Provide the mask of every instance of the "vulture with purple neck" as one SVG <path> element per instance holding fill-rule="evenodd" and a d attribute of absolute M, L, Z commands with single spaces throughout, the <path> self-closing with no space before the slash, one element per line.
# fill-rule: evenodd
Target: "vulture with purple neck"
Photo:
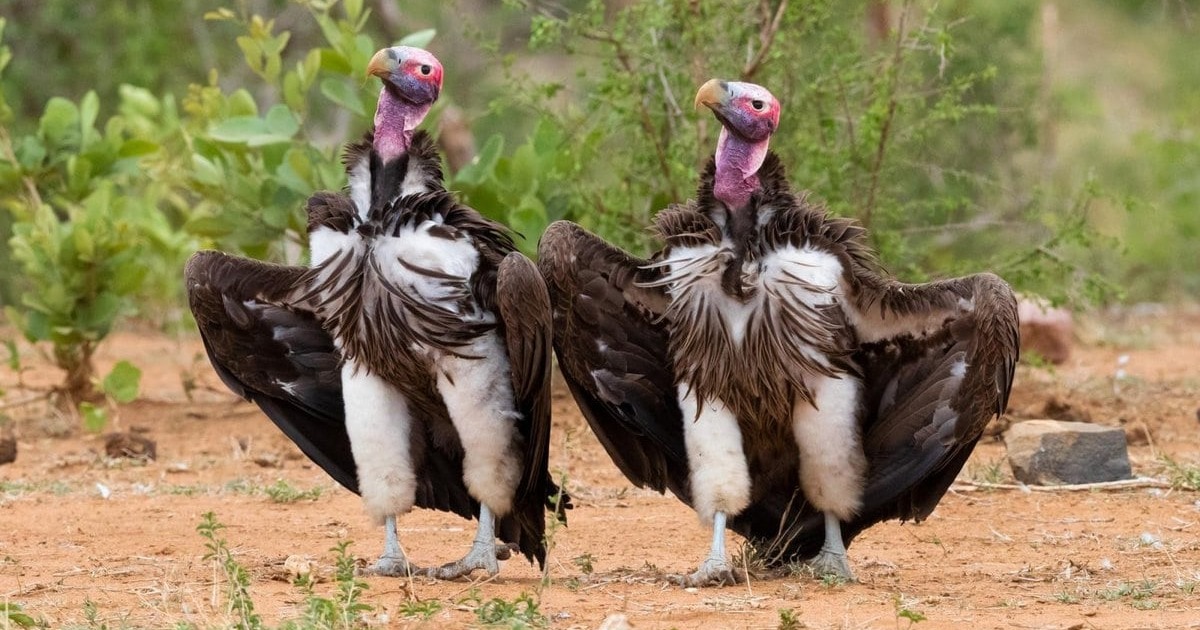
<path fill-rule="evenodd" d="M 349 194 L 319 192 L 307 201 L 310 268 L 275 265 L 210 251 L 194 254 L 184 273 L 190 304 L 213 366 L 228 387 L 253 402 L 318 465 L 346 488 L 361 495 L 367 514 L 385 526 L 385 549 L 372 571 L 386 575 L 423 574 L 449 580 L 480 569 L 494 575 L 513 545 L 532 560 L 545 563 L 545 510 L 569 507 L 547 469 L 550 416 L 551 317 L 547 290 L 534 264 L 515 250 L 508 230 L 458 202 L 443 187 L 440 157 L 429 134 L 415 130 L 440 94 L 443 67 L 431 53 L 408 46 L 378 51 L 367 70 L 383 82 L 372 131 L 345 152 Z M 396 519 L 416 506 L 452 512 L 480 522 L 471 552 L 457 562 L 423 571 L 410 564 L 398 541 Z"/>
<path fill-rule="evenodd" d="M 761 85 L 711 80 L 698 91 L 695 105 L 710 108 L 722 126 L 715 155 L 702 175 L 696 199 L 661 210 L 652 228 L 666 245 L 648 260 L 629 255 L 569 221 L 548 227 L 539 244 L 539 267 L 550 290 L 555 329 L 554 345 L 564 377 L 589 424 L 618 467 L 636 485 L 674 493 L 713 527 L 712 550 L 696 572 L 675 579 L 686 585 L 730 584 L 745 577 L 726 558 L 723 533 L 727 525 L 747 538 L 769 566 L 808 562 L 819 572 L 853 579 L 844 546 L 868 526 L 889 519 L 923 519 L 930 514 L 966 461 L 989 419 L 1005 410 L 1018 351 L 1016 303 L 1008 284 L 989 273 L 922 284 L 904 284 L 881 272 L 859 224 L 833 216 L 789 187 L 783 164 L 767 147 L 781 114 L 779 102 Z"/>

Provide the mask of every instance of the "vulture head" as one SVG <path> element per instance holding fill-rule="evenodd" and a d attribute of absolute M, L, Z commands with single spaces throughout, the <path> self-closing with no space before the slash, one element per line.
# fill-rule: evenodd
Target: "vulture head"
<path fill-rule="evenodd" d="M 778 127 L 780 112 L 780 103 L 767 89 L 755 84 L 740 82 L 729 82 L 713 79 L 702 85 L 696 96 L 695 107 L 705 106 L 712 110 L 717 119 L 728 132 L 749 143 L 766 142 Z"/>
<path fill-rule="evenodd" d="M 715 157 L 716 171 L 713 186 L 714 196 L 734 211 L 744 208 L 760 185 L 757 173 L 767 155 L 769 139 L 778 127 L 781 103 L 766 89 L 756 84 L 711 79 L 700 87 L 695 100 L 695 107 L 706 106 L 712 111 L 722 126 Z"/>
<path fill-rule="evenodd" d="M 415 129 L 422 121 L 438 97 L 442 86 L 443 70 L 442 65 L 434 55 L 423 49 L 405 46 L 397 46 L 378 51 L 368 63 L 367 75 L 381 78 L 384 88 L 381 92 L 374 120 L 375 131 L 374 147 L 386 163 L 407 151 Z"/>
<path fill-rule="evenodd" d="M 380 50 L 371 59 L 367 68 L 368 75 L 378 77 L 383 81 L 385 89 L 395 97 L 416 106 L 430 105 L 437 100 L 442 86 L 443 69 L 438 59 L 426 50 L 405 46 L 398 46 Z"/>

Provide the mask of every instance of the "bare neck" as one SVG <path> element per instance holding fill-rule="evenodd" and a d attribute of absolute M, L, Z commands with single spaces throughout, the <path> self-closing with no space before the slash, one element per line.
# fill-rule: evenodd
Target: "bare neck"
<path fill-rule="evenodd" d="M 408 151 L 416 128 L 423 120 L 433 104 L 414 105 L 401 99 L 393 94 L 386 86 L 380 94 L 374 121 L 374 148 L 385 164 Z"/>
<path fill-rule="evenodd" d="M 757 174 L 768 152 L 769 140 L 753 143 L 732 134 L 723 128 L 719 137 L 716 153 L 716 170 L 714 184 L 714 196 L 727 205 L 730 210 L 736 210 L 744 208 L 752 196 L 761 186 Z"/>

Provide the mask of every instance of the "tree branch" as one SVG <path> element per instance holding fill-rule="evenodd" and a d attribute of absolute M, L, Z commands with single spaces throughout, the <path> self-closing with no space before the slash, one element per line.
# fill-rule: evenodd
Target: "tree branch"
<path fill-rule="evenodd" d="M 779 29 L 788 4 L 788 0 L 781 0 L 775 12 L 772 20 L 768 23 L 764 23 L 763 29 L 760 33 L 760 47 L 756 54 L 744 67 L 741 74 L 742 80 L 750 80 L 756 74 L 773 44 L 776 34 Z"/>
<path fill-rule="evenodd" d="M 904 31 L 911 6 L 911 1 L 906 1 L 899 17 L 896 36 L 896 43 L 893 53 L 888 99 L 887 111 L 877 144 L 875 158 L 872 165 L 871 182 L 869 187 L 867 200 L 861 220 L 864 227 L 869 228 L 875 206 L 880 176 L 893 122 L 898 105 L 897 97 L 900 68 L 903 58 Z"/>

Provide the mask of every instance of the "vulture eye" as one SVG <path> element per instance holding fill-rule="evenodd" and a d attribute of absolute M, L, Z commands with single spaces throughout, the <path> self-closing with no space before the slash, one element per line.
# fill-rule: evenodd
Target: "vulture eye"
<path fill-rule="evenodd" d="M 757 111 L 762 111 L 765 106 L 764 101 L 760 100 L 753 100 L 751 103 L 752 107 Z"/>
<path fill-rule="evenodd" d="M 419 69 L 420 73 L 425 76 L 427 76 L 431 73 L 432 69 L 430 65 L 426 64 L 422 64 Z"/>

